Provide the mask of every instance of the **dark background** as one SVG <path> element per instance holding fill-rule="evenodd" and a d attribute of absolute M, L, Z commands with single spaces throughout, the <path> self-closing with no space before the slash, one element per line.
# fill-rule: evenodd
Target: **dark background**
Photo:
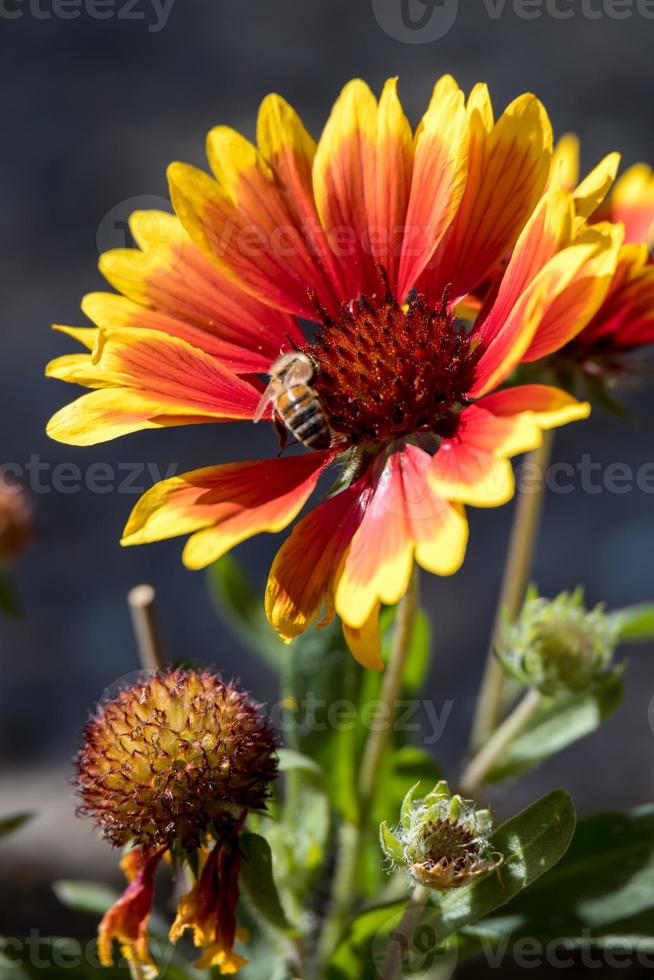
<path fill-rule="evenodd" d="M 174 158 L 204 166 L 204 134 L 216 123 L 228 123 L 252 136 L 258 102 L 274 89 L 294 103 L 316 136 L 343 82 L 360 74 L 378 91 L 386 77 L 399 74 L 401 95 L 413 122 L 418 119 L 437 76 L 451 70 L 465 88 L 487 80 L 498 112 L 521 91 L 534 90 L 548 106 L 557 134 L 573 129 L 582 136 L 584 165 L 588 168 L 612 148 L 623 152 L 625 163 L 654 159 L 654 106 L 652 76 L 654 21 L 632 18 L 521 19 L 508 4 L 501 19 L 491 19 L 481 3 L 463 3 L 453 30 L 433 43 L 407 44 L 382 31 L 369 0 L 249 0 L 175 0 L 168 23 L 156 33 L 148 0 L 134 7 L 146 20 L 41 17 L 49 8 L 8 0 L 2 10 L 21 9 L 21 18 L 0 17 L 3 232 L 1 461 L 24 466 L 33 454 L 50 467 L 68 461 L 84 469 L 92 463 L 178 465 L 179 470 L 271 453 L 274 444 L 268 427 L 200 426 L 140 434 L 85 450 L 48 442 L 43 429 L 50 414 L 72 397 L 72 389 L 42 376 L 46 360 L 76 347 L 48 329 L 51 322 L 84 324 L 78 301 L 85 292 L 105 288 L 95 266 L 99 250 L 126 244 L 124 220 L 133 208 L 159 205 L 166 194 L 165 167 Z M 126 590 L 143 580 L 155 584 L 167 647 L 173 656 L 214 662 L 265 700 L 274 698 L 273 677 L 242 652 L 214 615 L 203 575 L 182 569 L 179 541 L 122 551 L 117 539 L 136 497 L 134 492 L 100 495 L 82 491 L 37 493 L 39 539 L 15 574 L 28 619 L 19 625 L 0 621 L 0 812 L 36 807 L 41 816 L 1 849 L 0 875 L 20 869 L 20 895 L 2 888 L 3 931 L 65 928 L 43 885 L 52 874 L 110 876 L 113 857 L 84 824 L 74 824 L 66 777 L 88 709 L 105 687 L 138 665 L 125 604 Z M 534 574 L 545 595 L 585 582 L 589 601 L 604 600 L 612 607 L 654 597 L 651 557 L 654 543 L 652 496 L 639 491 L 590 495 L 577 488 L 573 494 L 549 496 Z M 424 596 L 434 622 L 437 652 L 430 691 L 437 704 L 452 698 L 455 706 L 437 751 L 449 768 L 461 757 L 496 597 L 512 507 L 493 511 L 471 511 L 472 541 L 464 568 L 452 579 L 425 578 Z M 499 810 L 514 809 L 558 783 L 570 788 L 581 811 L 648 801 L 652 794 L 652 737 L 647 712 L 652 690 L 652 649 L 634 648 L 627 678 L 627 704 L 596 736 L 573 748 L 497 800 Z M 590 421 L 572 426 L 557 435 L 556 458 L 576 463 L 584 452 L 600 463 L 625 462 L 635 469 L 652 459 L 652 390 L 644 390 L 628 397 L 638 422 L 617 421 L 597 409 Z M 262 586 L 277 540 L 264 536 L 239 548 L 239 555 Z"/>

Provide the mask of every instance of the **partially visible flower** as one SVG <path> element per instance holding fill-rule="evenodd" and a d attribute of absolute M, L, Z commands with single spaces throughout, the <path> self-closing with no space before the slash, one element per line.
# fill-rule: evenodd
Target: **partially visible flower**
<path fill-rule="evenodd" d="M 26 492 L 20 485 L 8 481 L 0 471 L 0 566 L 9 565 L 19 556 L 32 539 L 34 532 L 34 520 L 33 509 L 28 500 Z"/>
<path fill-rule="evenodd" d="M 617 181 L 610 196 L 600 208 L 599 213 L 602 218 L 617 222 L 622 222 L 625 228 L 625 242 L 636 244 L 646 243 L 650 250 L 654 248 L 654 172 L 650 166 L 644 163 L 638 163 L 627 169 Z"/>
<path fill-rule="evenodd" d="M 648 165 L 640 163 L 627 170 L 615 183 L 612 193 L 585 216 L 591 222 L 611 221 L 621 223 L 625 230 L 625 240 L 619 251 L 615 273 L 604 301 L 585 327 L 567 344 L 551 356 L 549 363 L 553 377 L 565 386 L 566 378 L 574 383 L 574 373 L 581 370 L 590 381 L 607 386 L 627 371 L 638 370 L 638 364 L 628 357 L 654 342 L 654 263 L 652 259 L 654 244 L 654 173 Z M 553 178 L 558 185 L 572 192 L 576 199 L 584 195 L 593 174 L 579 184 L 579 143 L 576 137 L 568 135 L 561 139 L 555 151 Z"/>
<path fill-rule="evenodd" d="M 477 810 L 473 802 L 451 794 L 446 781 L 440 781 L 425 798 L 415 799 L 418 783 L 405 796 L 402 806 L 399 824 L 392 832 L 385 821 L 380 825 L 380 840 L 381 846 L 393 869 L 404 868 L 414 882 L 436 890 L 445 890 L 462 886 L 474 878 L 496 869 L 503 863 L 503 856 L 492 848 L 489 838 L 492 828 L 491 810 Z"/>
<path fill-rule="evenodd" d="M 592 609 L 584 607 L 583 589 L 579 588 L 572 593 L 563 592 L 552 600 L 541 597 L 531 588 L 516 622 L 505 624 L 496 653 L 505 667 L 512 675 L 549 696 L 570 693 L 580 693 L 589 689 L 610 669 L 620 633 L 620 622 L 616 617 L 607 615 L 601 603 Z"/>
<path fill-rule="evenodd" d="M 183 897 L 170 937 L 176 941 L 187 927 L 193 929 L 197 946 L 206 947 L 202 960 L 229 974 L 245 962 L 232 951 L 237 934 L 235 911 L 238 898 L 238 833 L 249 810 L 263 809 L 277 770 L 276 739 L 258 706 L 247 696 L 209 671 L 175 669 L 138 680 L 99 707 L 86 728 L 84 743 L 78 757 L 76 784 L 81 800 L 80 813 L 93 816 L 104 836 L 116 846 L 133 845 L 120 863 L 130 883 L 120 900 L 105 914 L 99 929 L 100 962 L 111 966 L 113 939 L 118 941 L 126 959 L 139 964 L 145 977 L 156 976 L 156 967 L 148 951 L 147 923 L 153 901 L 155 869 L 165 854 L 192 867 L 204 861 L 203 872 L 192 892 Z"/>
<path fill-rule="evenodd" d="M 463 562 L 468 534 L 464 505 L 491 507 L 505 503 L 515 491 L 509 457 L 540 445 L 543 429 L 586 417 L 590 408 L 557 389 L 538 384 L 500 390 L 521 359 L 548 356 L 582 329 L 599 308 L 613 276 L 622 229 L 605 222 L 589 229 L 579 214 L 598 205 L 613 179 L 612 159 L 599 166 L 584 196 L 549 188 L 552 163 L 552 128 L 544 107 L 531 93 L 518 97 L 496 121 L 487 86 L 477 84 L 467 98 L 451 76 L 438 80 L 430 104 L 414 133 L 405 115 L 392 78 L 378 99 L 359 79 L 345 86 L 316 144 L 293 109 L 276 94 L 264 99 L 258 118 L 256 146 L 226 126 L 212 129 L 206 145 L 213 176 L 178 162 L 168 170 L 175 215 L 137 212 L 130 223 L 138 248 L 103 254 L 100 269 L 123 295 L 91 294 L 82 305 L 97 328 L 59 327 L 87 349 L 52 362 L 49 375 L 94 389 L 54 415 L 47 431 L 59 441 L 86 446 L 145 428 L 255 419 L 265 376 L 281 352 L 299 351 L 315 368 L 311 384 L 332 444 L 298 455 L 207 467 L 156 484 L 135 506 L 122 540 L 128 546 L 189 534 L 183 558 L 189 568 L 202 568 L 254 534 L 284 530 L 297 518 L 327 467 L 339 467 L 330 495 L 297 524 L 273 563 L 266 596 L 267 617 L 288 643 L 310 625 L 340 615 L 353 656 L 368 667 L 380 669 L 379 609 L 399 601 L 408 586 L 414 561 L 434 574 L 451 575 Z M 475 301 L 481 283 L 494 282 L 483 308 Z M 304 333 L 305 320 L 314 321 L 316 332 Z"/>

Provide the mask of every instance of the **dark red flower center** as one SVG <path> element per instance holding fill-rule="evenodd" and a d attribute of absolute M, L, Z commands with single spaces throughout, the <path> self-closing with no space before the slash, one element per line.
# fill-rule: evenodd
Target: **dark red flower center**
<path fill-rule="evenodd" d="M 319 310 L 321 322 L 312 345 L 304 349 L 316 363 L 316 375 L 312 382 L 333 435 L 350 445 L 387 442 L 421 432 L 451 437 L 456 430 L 459 414 L 466 405 L 466 394 L 471 388 L 480 351 L 475 337 L 470 335 L 448 307 L 447 297 L 435 308 L 429 306 L 423 296 L 415 295 L 403 306 L 386 287 L 383 292 L 342 305 L 336 318 L 329 317 L 324 310 Z"/>

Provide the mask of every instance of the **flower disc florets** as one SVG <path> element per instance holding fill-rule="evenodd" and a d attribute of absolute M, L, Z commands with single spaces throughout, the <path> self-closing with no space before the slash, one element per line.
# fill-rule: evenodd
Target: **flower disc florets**
<path fill-rule="evenodd" d="M 417 786 L 413 787 L 405 797 L 402 807 L 400 824 L 391 832 L 385 822 L 380 826 L 380 838 L 382 849 L 395 868 L 404 867 L 415 882 L 437 890 L 460 887 L 475 877 L 495 869 L 503 862 L 503 856 L 492 850 L 488 838 L 492 825 L 490 810 L 476 810 L 473 801 L 463 800 L 459 795 L 451 796 L 446 781 L 440 781 L 432 792 L 422 799 L 414 799 Z"/>
<path fill-rule="evenodd" d="M 564 592 L 551 601 L 541 597 L 532 588 L 516 622 L 505 626 L 498 656 L 510 673 L 549 696 L 565 693 L 580 693 L 591 687 L 610 667 L 619 636 L 620 626 L 618 619 L 605 614 L 602 604 L 588 611 L 583 604 L 583 589 L 578 589 L 571 593 Z"/>
<path fill-rule="evenodd" d="M 429 306 L 423 296 L 417 294 L 402 306 L 385 284 L 384 291 L 343 305 L 334 320 L 320 309 L 321 322 L 314 343 L 305 349 L 318 366 L 314 385 L 332 432 L 352 447 L 366 442 L 377 444 L 423 432 L 446 436 L 454 435 L 459 414 L 466 405 L 466 392 L 470 390 L 480 349 L 448 307 L 447 295 L 435 309 Z"/>
<path fill-rule="evenodd" d="M 104 835 L 117 847 L 131 841 L 145 850 L 177 844 L 188 850 L 200 845 L 207 834 L 233 822 L 245 809 L 263 808 L 277 768 L 276 738 L 257 706 L 246 694 L 223 682 L 213 672 L 178 669 L 143 678 L 121 690 L 115 697 L 100 706 L 86 727 L 84 743 L 77 760 L 77 789 L 82 801 L 80 811 L 93 816 Z"/>

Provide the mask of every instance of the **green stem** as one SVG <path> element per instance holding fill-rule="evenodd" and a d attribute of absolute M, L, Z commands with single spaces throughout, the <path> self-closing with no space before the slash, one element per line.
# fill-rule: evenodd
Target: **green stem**
<path fill-rule="evenodd" d="M 518 494 L 510 541 L 490 647 L 488 651 L 485 671 L 478 698 L 471 739 L 471 747 L 476 750 L 487 740 L 499 723 L 504 706 L 506 676 L 494 653 L 498 642 L 504 615 L 511 621 L 515 620 L 522 605 L 531 571 L 546 487 L 546 473 L 551 457 L 553 442 L 553 431 L 544 430 L 542 445 L 527 456 L 526 470 L 535 473 L 537 484 Z"/>
<path fill-rule="evenodd" d="M 329 914 L 325 921 L 318 944 L 317 959 L 319 966 L 317 976 L 340 940 L 345 924 L 351 913 L 358 895 L 357 880 L 363 842 L 367 831 L 383 759 L 391 734 L 398 701 L 402 688 L 404 670 L 410 647 L 418 604 L 418 569 L 414 568 L 409 586 L 397 609 L 390 657 L 384 673 L 380 702 L 386 709 L 383 716 L 389 722 L 370 731 L 363 750 L 358 782 L 357 823 L 342 822 L 339 835 L 336 868 L 333 880 Z"/>
<path fill-rule="evenodd" d="M 464 797 L 473 798 L 484 784 L 495 763 L 510 745 L 525 729 L 542 703 L 542 695 L 535 689 L 530 689 L 512 712 L 492 734 L 477 754 L 466 767 L 460 779 L 460 792 Z"/>
<path fill-rule="evenodd" d="M 419 920 L 422 912 L 429 899 L 430 890 L 421 885 L 417 885 L 412 892 L 401 920 L 396 930 L 393 930 L 385 960 L 380 974 L 381 980 L 396 980 L 400 972 L 405 951 L 410 944 L 410 939 Z"/>

